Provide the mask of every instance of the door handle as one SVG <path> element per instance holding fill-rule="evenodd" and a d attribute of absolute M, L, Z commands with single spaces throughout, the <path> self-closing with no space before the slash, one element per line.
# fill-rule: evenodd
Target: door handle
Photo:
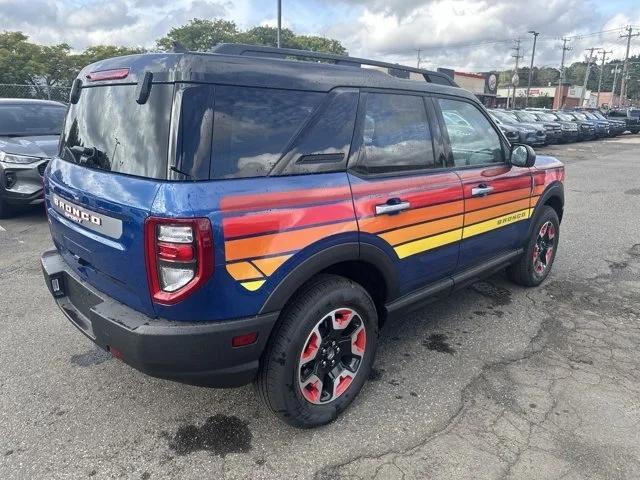
<path fill-rule="evenodd" d="M 375 215 L 393 214 L 398 213 L 402 211 L 410 208 L 410 203 L 407 201 L 399 201 L 395 203 L 388 203 L 377 205 L 375 207 Z"/>
<path fill-rule="evenodd" d="M 480 184 L 479 186 L 472 188 L 471 193 L 473 197 L 484 196 L 485 196 L 493 192 L 493 187 L 489 186 L 485 184 Z"/>

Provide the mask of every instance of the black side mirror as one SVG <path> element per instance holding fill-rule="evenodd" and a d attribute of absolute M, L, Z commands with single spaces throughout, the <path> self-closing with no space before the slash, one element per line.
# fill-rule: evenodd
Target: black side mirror
<path fill-rule="evenodd" d="M 534 150 L 531 146 L 522 144 L 517 144 L 512 146 L 510 161 L 512 165 L 520 167 L 530 167 L 534 166 L 536 158 L 536 154 Z"/>

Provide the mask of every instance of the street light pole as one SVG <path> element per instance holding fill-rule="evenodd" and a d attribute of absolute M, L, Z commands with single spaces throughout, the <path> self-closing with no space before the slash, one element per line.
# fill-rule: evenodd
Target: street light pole
<path fill-rule="evenodd" d="M 281 48 L 281 0 L 277 0 L 277 48 Z"/>
<path fill-rule="evenodd" d="M 531 60 L 528 78 L 528 83 L 526 92 L 525 107 L 528 107 L 530 92 L 534 60 L 536 45 L 537 37 L 540 32 L 530 31 L 528 32 L 534 36 Z"/>

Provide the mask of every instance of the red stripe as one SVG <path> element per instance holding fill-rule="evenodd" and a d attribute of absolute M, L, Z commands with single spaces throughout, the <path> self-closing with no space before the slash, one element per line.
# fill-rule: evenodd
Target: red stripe
<path fill-rule="evenodd" d="M 221 210 L 227 212 L 231 211 L 254 210 L 261 210 L 275 208 L 280 208 L 293 207 L 305 204 L 320 202 L 329 202 L 343 200 L 350 198 L 350 190 L 348 186 L 340 186 L 342 187 L 301 190 L 296 190 L 279 192 L 232 196 L 226 197 L 221 200 Z"/>
<path fill-rule="evenodd" d="M 345 220 L 354 219 L 353 205 L 349 200 L 340 203 L 303 208 L 278 210 L 271 212 L 263 212 L 246 214 L 241 216 L 226 218 L 222 221 L 225 238 L 232 238 L 270 232 L 277 232 L 293 228 Z"/>

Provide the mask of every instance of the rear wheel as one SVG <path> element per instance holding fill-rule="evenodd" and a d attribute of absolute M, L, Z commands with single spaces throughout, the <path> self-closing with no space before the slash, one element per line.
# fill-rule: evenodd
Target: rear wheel
<path fill-rule="evenodd" d="M 507 270 L 510 279 L 515 283 L 524 286 L 531 287 L 540 285 L 550 273 L 556 255 L 559 239 L 559 219 L 554 209 L 548 206 L 544 206 L 533 227 L 531 237 L 526 246 L 524 253 L 517 263 L 510 266 Z"/>
<path fill-rule="evenodd" d="M 257 380 L 258 392 L 268 407 L 284 421 L 295 426 L 309 428 L 325 424 L 333 420 L 345 410 L 359 392 L 369 375 L 376 351 L 378 332 L 377 312 L 370 296 L 360 285 L 345 278 L 333 275 L 323 275 L 306 285 L 283 312 L 280 323 L 266 351 Z"/>

